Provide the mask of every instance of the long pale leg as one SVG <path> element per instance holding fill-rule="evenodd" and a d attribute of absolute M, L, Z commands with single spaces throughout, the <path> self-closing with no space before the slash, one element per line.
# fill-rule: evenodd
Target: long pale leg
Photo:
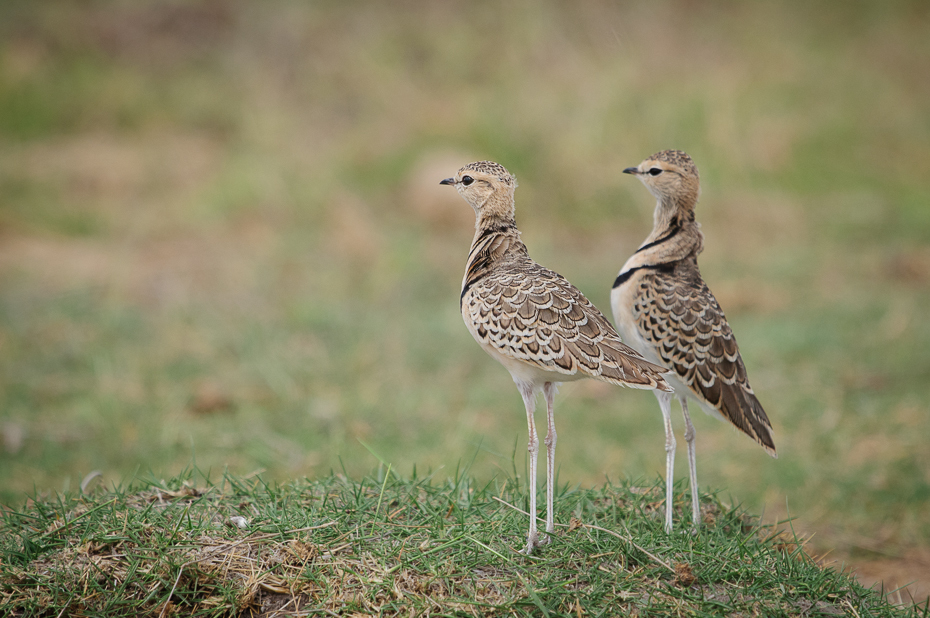
<path fill-rule="evenodd" d="M 530 469 L 528 482 L 530 491 L 530 522 L 526 546 L 522 552 L 528 555 L 532 552 L 533 548 L 539 544 L 536 522 L 536 493 L 537 459 L 539 448 L 539 443 L 533 415 L 535 408 L 535 393 L 531 384 L 517 384 L 523 398 L 527 415 L 529 439 L 528 444 L 528 451 L 530 455 Z"/>
<path fill-rule="evenodd" d="M 554 515 L 553 511 L 554 493 L 554 471 L 555 453 L 557 438 L 554 421 L 554 398 L 557 388 L 556 383 L 548 382 L 544 384 L 543 390 L 547 407 L 547 434 L 545 440 L 545 444 L 547 448 L 547 467 L 546 500 L 547 513 L 546 524 L 546 532 L 550 534 L 554 533 Z M 543 543 L 547 543 L 551 540 L 547 536 Z"/>
<path fill-rule="evenodd" d="M 692 507 L 693 521 L 695 529 L 700 528 L 700 509 L 698 488 L 696 472 L 695 431 L 688 410 L 686 399 L 683 397 L 678 397 L 680 402 L 685 423 L 685 428 L 684 437 L 687 443 L 687 447 L 689 464 L 691 497 L 692 495 Z"/>
<path fill-rule="evenodd" d="M 673 433 L 670 410 L 671 406 L 672 394 L 662 391 L 655 390 L 654 393 L 658 400 L 663 415 L 666 438 L 665 449 L 667 454 L 666 467 L 666 514 L 665 529 L 668 534 L 672 529 L 672 524 L 674 472 L 674 453 L 676 446 L 676 441 Z"/>

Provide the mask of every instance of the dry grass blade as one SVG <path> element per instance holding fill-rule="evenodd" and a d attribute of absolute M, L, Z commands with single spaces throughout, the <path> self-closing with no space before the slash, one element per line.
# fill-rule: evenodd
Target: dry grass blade
<path fill-rule="evenodd" d="M 167 600 L 159 614 L 159 618 L 163 617 L 168 607 L 183 573 L 184 568 L 201 561 L 210 556 L 223 552 L 228 552 L 238 546 L 247 542 L 253 542 L 264 539 L 275 537 L 279 535 L 260 535 L 256 536 L 250 535 L 245 538 L 230 545 L 216 548 L 211 550 L 205 555 L 189 561 L 183 564 L 179 567 L 178 574 L 168 595 Z M 316 526 L 309 526 L 285 531 L 280 534 L 290 536 L 302 532 L 321 529 L 335 525 L 337 522 L 333 521 L 328 523 Z"/>

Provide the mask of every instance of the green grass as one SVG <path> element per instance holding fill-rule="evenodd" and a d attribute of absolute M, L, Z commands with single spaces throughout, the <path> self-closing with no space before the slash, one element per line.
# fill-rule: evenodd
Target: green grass
<path fill-rule="evenodd" d="M 492 479 L 526 443 L 523 406 L 509 376 L 474 344 L 458 317 L 457 298 L 473 221 L 468 205 L 436 183 L 470 160 L 496 158 L 518 177 L 517 218 L 532 255 L 576 284 L 603 310 L 616 272 L 650 230 L 652 203 L 645 189 L 619 171 L 663 147 L 683 148 L 696 158 L 704 187 L 697 214 L 707 238 L 701 270 L 733 324 L 755 389 L 774 423 L 777 462 L 728 427 L 699 415 L 696 421 L 700 483 L 723 488 L 768 523 L 791 515 L 814 549 L 850 561 L 873 561 L 875 548 L 909 567 L 899 584 L 918 579 L 930 557 L 930 458 L 923 439 L 930 431 L 930 254 L 930 81 L 930 16 L 923 2 L 800 3 L 652 2 L 647 5 L 524 3 L 469 8 L 437 3 L 281 3 L 268 11 L 238 2 L 123 2 L 3 2 L 0 11 L 0 502 L 18 509 L 34 491 L 73 491 L 93 469 L 115 484 L 143 469 L 171 478 L 191 464 L 284 482 L 341 468 L 358 479 L 373 463 L 362 441 L 406 471 L 416 462 L 444 478 L 454 462 L 478 453 L 470 472 L 479 480 Z M 607 477 L 653 478 L 665 469 L 661 417 L 652 395 L 580 383 L 564 387 L 557 403 L 561 478 L 592 487 Z"/>
<path fill-rule="evenodd" d="M 608 483 L 592 489 L 561 487 L 556 502 L 559 527 L 550 544 L 529 557 L 518 553 L 525 536 L 527 495 L 513 476 L 483 484 L 460 472 L 442 483 L 429 476 L 403 478 L 383 468 L 357 482 L 342 475 L 282 484 L 225 475 L 215 484 L 189 474 L 169 480 L 138 480 L 125 487 L 35 499 L 22 509 L 4 511 L 0 531 L 0 607 L 12 616 L 94 615 L 118 616 L 165 615 L 227 616 L 269 615 L 275 609 L 330 615 L 513 615 L 518 616 L 685 615 L 927 616 L 927 608 L 892 606 L 875 590 L 864 589 L 850 575 L 817 565 L 788 531 L 765 527 L 739 509 L 727 507 L 711 494 L 702 496 L 704 526 L 698 536 L 682 531 L 663 533 L 663 487 Z M 679 494 L 675 509 L 685 515 L 691 500 Z"/>

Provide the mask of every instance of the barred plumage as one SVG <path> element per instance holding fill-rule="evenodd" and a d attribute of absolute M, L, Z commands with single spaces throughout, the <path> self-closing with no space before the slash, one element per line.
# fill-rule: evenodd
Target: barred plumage
<path fill-rule="evenodd" d="M 644 363 L 641 355 L 620 341 L 615 330 L 601 313 L 569 282 L 556 273 L 528 260 L 521 264 L 511 264 L 493 276 L 486 276 L 471 286 L 462 303 L 463 316 L 478 341 L 513 359 L 543 370 L 564 375 L 551 377 L 555 381 L 571 380 L 577 377 L 591 377 L 619 385 L 654 388 L 660 383 L 655 367 Z"/>
<path fill-rule="evenodd" d="M 663 151 L 648 158 L 638 166 L 623 171 L 637 176 L 657 199 L 654 228 L 643 244 L 626 263 L 615 281 L 611 296 L 613 312 L 618 329 L 632 346 L 647 358 L 673 370 L 668 379 L 681 403 L 686 425 L 694 523 L 699 526 L 699 508 L 695 465 L 694 430 L 687 408 L 686 397 L 694 397 L 708 413 L 728 421 L 752 438 L 774 457 L 776 453 L 769 420 L 751 387 L 734 335 L 719 304 L 701 277 L 696 258 L 703 248 L 703 235 L 693 215 L 699 192 L 699 176 L 693 160 L 683 151 Z M 671 530 L 671 494 L 675 440 L 671 429 L 670 412 L 671 396 L 656 392 L 665 421 L 667 460 L 666 529 Z"/>
<path fill-rule="evenodd" d="M 541 389 L 547 402 L 547 533 L 554 532 L 553 507 L 555 434 L 553 411 L 555 388 L 559 383 L 588 377 L 623 386 L 671 390 L 661 375 L 666 369 L 643 358 L 641 354 L 623 343 L 613 326 L 581 292 L 560 275 L 541 266 L 531 259 L 514 222 L 514 199 L 515 179 L 499 164 L 482 160 L 465 166 L 454 177 L 443 180 L 441 184 L 453 185 L 476 212 L 476 232 L 467 261 L 460 300 L 462 315 L 468 329 L 482 347 L 509 370 L 523 398 L 526 409 L 529 433 L 531 514 L 526 553 L 540 544 L 535 523 L 536 492 L 535 484 L 538 443 L 533 416 L 536 395 Z"/>

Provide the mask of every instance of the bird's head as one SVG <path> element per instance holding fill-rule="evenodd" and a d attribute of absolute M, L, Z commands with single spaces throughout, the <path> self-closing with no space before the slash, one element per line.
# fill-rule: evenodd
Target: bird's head
<path fill-rule="evenodd" d="M 442 180 L 440 184 L 454 186 L 459 193 L 475 211 L 479 219 L 491 217 L 505 219 L 512 219 L 514 214 L 514 191 L 517 185 L 516 179 L 500 164 L 489 161 L 478 161 L 464 166 L 452 177 Z"/>
<path fill-rule="evenodd" d="M 698 171 L 690 156 L 681 150 L 664 150 L 647 158 L 636 167 L 625 168 L 623 172 L 637 176 L 654 196 L 661 202 L 675 202 L 692 209 L 698 198 L 700 189 Z"/>

